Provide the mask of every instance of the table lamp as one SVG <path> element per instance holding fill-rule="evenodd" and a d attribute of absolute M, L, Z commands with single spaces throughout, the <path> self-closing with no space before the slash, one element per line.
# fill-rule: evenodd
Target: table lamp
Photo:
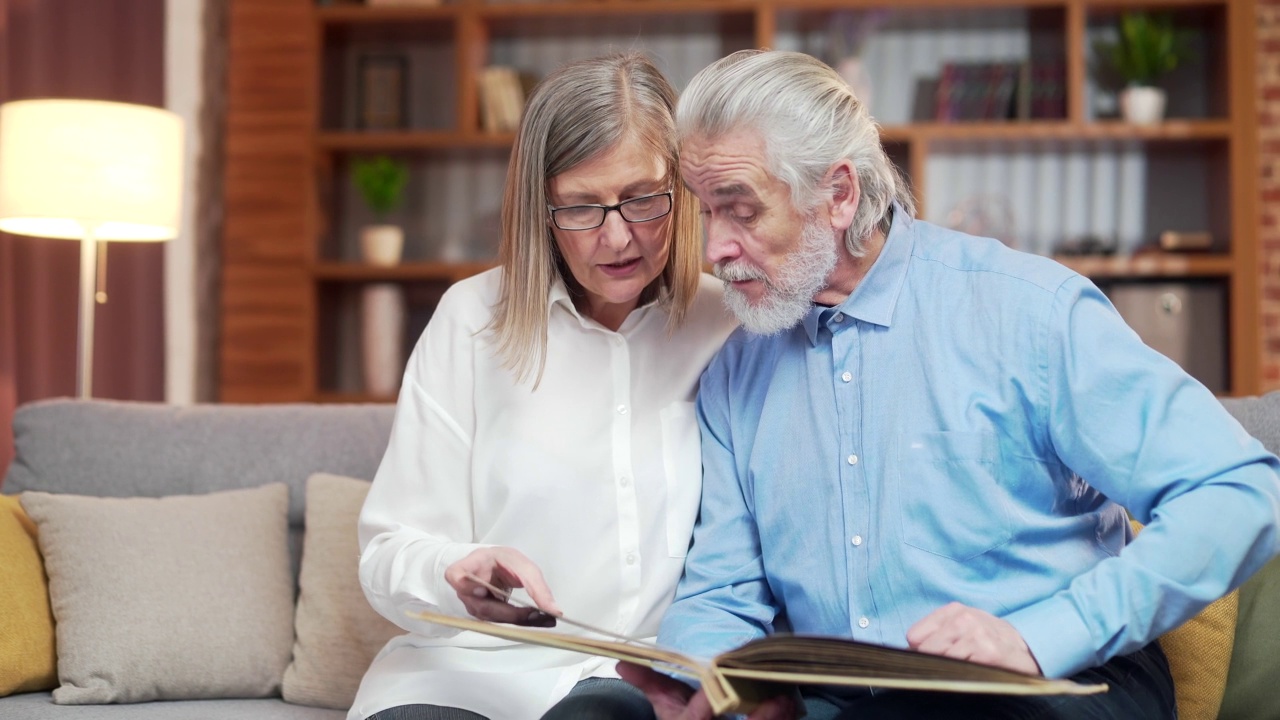
<path fill-rule="evenodd" d="M 77 393 L 82 399 L 91 396 L 95 302 L 105 302 L 105 241 L 162 241 L 176 237 L 181 217 L 183 120 L 175 114 L 159 108 L 104 101 L 39 99 L 15 101 L 0 105 L 0 230 L 16 234 L 81 241 L 77 373 Z"/>

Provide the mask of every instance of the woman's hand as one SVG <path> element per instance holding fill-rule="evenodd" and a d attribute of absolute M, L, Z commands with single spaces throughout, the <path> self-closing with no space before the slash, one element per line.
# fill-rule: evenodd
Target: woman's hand
<path fill-rule="evenodd" d="M 479 548 L 448 567 L 445 572 L 445 579 L 456 592 L 469 614 L 479 619 L 496 622 L 545 627 L 555 626 L 555 617 L 562 615 L 538 567 L 518 550 L 505 547 Z M 518 587 L 524 588 L 540 611 L 512 605 L 469 577 L 469 574 L 505 591 Z"/>

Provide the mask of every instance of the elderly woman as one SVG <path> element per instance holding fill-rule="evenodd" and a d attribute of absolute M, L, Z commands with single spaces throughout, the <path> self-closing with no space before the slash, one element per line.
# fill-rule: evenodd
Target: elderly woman
<path fill-rule="evenodd" d="M 442 628 L 410 617 L 408 611 L 430 610 L 505 622 L 544 624 L 558 612 L 619 634 L 653 638 L 682 570 L 701 492 L 700 442 L 692 403 L 701 371 L 734 327 L 718 282 L 700 273 L 701 235 L 696 203 L 679 180 L 673 113 L 677 94 L 659 71 L 642 56 L 625 54 L 573 63 L 548 76 L 532 93 L 517 134 L 506 183 L 502 218 L 501 267 L 456 284 L 445 295 L 408 361 L 390 442 L 360 517 L 360 579 L 373 608 L 408 631 L 384 647 L 365 676 L 349 719 L 653 717 L 647 700 L 617 677 L 612 661 Z M 546 614 L 533 614 L 496 598 L 471 576 L 502 588 L 522 588 Z"/>

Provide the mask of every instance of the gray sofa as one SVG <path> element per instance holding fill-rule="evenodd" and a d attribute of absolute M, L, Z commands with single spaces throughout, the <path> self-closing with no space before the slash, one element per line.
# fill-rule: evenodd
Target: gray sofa
<path fill-rule="evenodd" d="M 289 487 L 289 522 L 296 579 L 303 518 L 305 478 L 318 471 L 371 479 L 385 447 L 392 417 L 391 406 L 204 406 L 184 408 L 138 403 L 55 400 L 21 407 L 14 419 L 17 455 L 0 490 L 8 495 L 28 490 L 117 497 L 198 494 L 284 481 Z M 1221 715 L 1222 719 L 1280 719 L 1280 697 L 1273 687 L 1280 674 L 1280 562 L 1275 560 L 1242 588 L 1230 670 Z M 0 719 L 45 720 L 130 720 L 250 718 L 257 720 L 339 720 L 343 712 L 287 703 L 279 698 L 171 701 L 124 705 L 54 705 L 48 692 L 0 697 Z M 1280 450 L 1280 392 L 1265 397 L 1223 401 L 1229 410 L 1272 451 Z"/>
<path fill-rule="evenodd" d="M 171 407 L 160 404 L 61 400 L 31 403 L 17 410 L 14 421 L 16 453 L 0 492 L 14 494 L 29 490 L 97 496 L 157 497 L 256 487 L 275 482 L 287 483 L 290 557 L 296 584 L 302 542 L 306 479 L 315 471 L 371 480 L 390 436 L 392 405 L 315 406 L 295 405 Z M 287 703 L 280 698 L 191 700 L 112 705 L 55 705 L 48 691 L 0 698 L 0 720 L 131 720 L 251 718 L 255 720 L 341 720 L 343 711 Z"/>

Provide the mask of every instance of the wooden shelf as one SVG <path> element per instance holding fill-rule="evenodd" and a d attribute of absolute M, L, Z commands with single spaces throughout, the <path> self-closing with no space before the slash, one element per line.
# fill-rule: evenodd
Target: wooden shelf
<path fill-rule="evenodd" d="M 918 123 L 907 125 L 890 125 L 882 127 L 881 140 L 887 143 L 923 142 L 952 140 L 1031 141 L 1123 141 L 1164 142 L 1224 140 L 1231 137 L 1232 125 L 1224 120 L 1171 120 L 1155 126 L 1138 126 L 1116 121 L 1076 123 L 1053 121 L 1028 121 L 953 123 Z M 316 143 L 319 149 L 332 152 L 361 152 L 431 151 L 477 149 L 507 149 L 514 141 L 514 133 L 497 133 L 440 131 L 326 131 L 317 134 Z"/>
<path fill-rule="evenodd" d="M 1044 121 L 1026 121 L 955 123 L 921 123 L 885 127 L 885 133 L 926 141 L 933 140 L 1001 140 L 1010 141 L 1033 140 L 1066 141 L 1091 140 L 1132 140 L 1152 142 L 1194 140 L 1222 140 L 1231 137 L 1233 127 L 1226 120 L 1170 120 L 1158 125 L 1142 126 L 1116 121 L 1088 122 Z"/>
<path fill-rule="evenodd" d="M 409 151 L 475 149 L 508 149 L 514 140 L 514 133 L 488 133 L 478 132 L 466 133 L 451 131 L 326 131 L 317 134 L 316 141 L 318 149 L 326 151 Z"/>
<path fill-rule="evenodd" d="M 316 280 L 339 282 L 420 281 L 455 282 L 488 270 L 497 264 L 492 262 L 411 262 L 388 266 L 342 262 L 323 262 L 313 265 L 312 273 Z"/>
<path fill-rule="evenodd" d="M 1203 255 L 1151 252 L 1125 256 L 1054 256 L 1055 260 L 1085 276 L 1098 279 L 1156 278 L 1215 277 L 1231 277 L 1234 265 L 1232 259 L 1224 255 Z"/>
<path fill-rule="evenodd" d="M 396 396 L 385 396 L 351 392 L 328 392 L 322 391 L 317 393 L 312 397 L 313 402 L 327 404 L 390 404 L 396 401 Z"/>

